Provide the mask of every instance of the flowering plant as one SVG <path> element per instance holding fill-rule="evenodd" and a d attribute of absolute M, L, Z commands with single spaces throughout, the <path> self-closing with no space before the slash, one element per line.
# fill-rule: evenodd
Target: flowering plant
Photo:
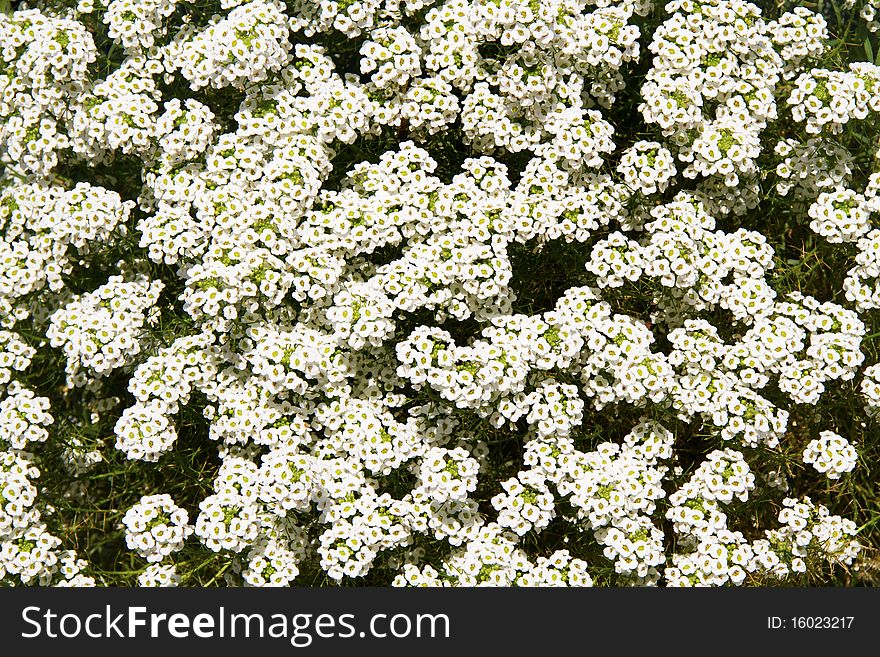
<path fill-rule="evenodd" d="M 0 582 L 11 585 L 276 586 L 347 581 L 405 586 L 693 586 L 851 583 L 870 575 L 879 536 L 871 518 L 880 445 L 880 145 L 880 57 L 875 62 L 877 0 L 844 0 L 833 18 L 787 1 L 767 10 L 744 0 L 204 0 L 34 0 L 0 17 Z"/>

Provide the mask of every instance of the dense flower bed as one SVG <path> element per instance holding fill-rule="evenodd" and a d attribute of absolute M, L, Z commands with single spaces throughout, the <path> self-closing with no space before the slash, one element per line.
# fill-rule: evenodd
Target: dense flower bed
<path fill-rule="evenodd" d="M 12 585 L 266 585 L 360 583 L 406 585 L 740 585 L 835 582 L 873 552 L 859 482 L 875 476 L 880 389 L 874 314 L 880 302 L 880 167 L 876 163 L 880 65 L 853 59 L 823 16 L 803 6 L 766 10 L 742 0 L 320 0 L 108 0 L 32 3 L 0 17 L 0 582 Z M 870 49 L 876 2 L 841 3 Z"/>

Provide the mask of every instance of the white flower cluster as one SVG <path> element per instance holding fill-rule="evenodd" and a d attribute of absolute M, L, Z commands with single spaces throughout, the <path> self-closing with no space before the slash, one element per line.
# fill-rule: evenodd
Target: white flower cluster
<path fill-rule="evenodd" d="M 527 556 L 517 545 L 515 539 L 516 535 L 504 530 L 495 523 L 486 525 L 468 542 L 467 547 L 456 550 L 444 561 L 439 570 L 428 564 L 421 569 L 413 564 L 405 565 L 401 574 L 397 576 L 393 584 L 399 586 L 512 586 L 534 569 Z M 578 579 L 576 574 L 574 579 L 583 585 L 591 581 L 588 574 L 584 579 Z"/>
<path fill-rule="evenodd" d="M 36 396 L 33 391 L 25 388 L 15 381 L 6 388 L 5 396 L 0 403 L 0 444 L 18 450 L 33 448 L 28 446 L 29 443 L 46 442 L 49 433 L 45 427 L 51 425 L 55 420 L 49 412 L 50 402 L 48 398 Z"/>
<path fill-rule="evenodd" d="M 862 194 L 847 190 L 850 199 L 834 204 L 834 214 L 838 225 L 831 224 L 829 228 L 836 237 L 842 233 L 848 237 L 843 240 L 834 240 L 826 234 L 829 241 L 844 241 L 855 242 L 858 250 L 854 259 L 854 264 L 849 270 L 843 283 L 843 289 L 847 299 L 855 304 L 858 309 L 863 311 L 880 307 L 880 286 L 876 280 L 880 274 L 880 230 L 875 229 L 871 217 L 880 210 L 880 174 L 874 173 L 868 177 L 867 186 Z"/>
<path fill-rule="evenodd" d="M 39 471 L 24 455 L 20 456 L 10 451 L 2 451 L 0 456 L 0 501 L 0 537 L 3 541 L 16 537 L 29 527 L 35 525 L 40 514 L 32 507 L 36 501 L 37 490 L 32 481 L 39 476 Z"/>
<path fill-rule="evenodd" d="M 877 196 L 880 175 L 874 174 L 869 189 L 870 197 L 850 189 L 838 188 L 831 192 L 822 192 L 807 212 L 811 219 L 810 228 L 827 239 L 830 243 L 855 242 L 871 229 L 870 218 L 871 214 L 880 210 L 880 201 Z"/>
<path fill-rule="evenodd" d="M 856 465 L 858 458 L 856 450 L 851 443 L 839 435 L 831 431 L 821 431 L 819 438 L 809 442 L 803 453 L 803 462 L 814 467 L 818 471 L 825 474 L 830 479 L 838 479 L 844 474 L 853 470 Z"/>
<path fill-rule="evenodd" d="M 9 383 L 14 372 L 21 372 L 27 368 L 36 352 L 36 350 L 21 339 L 19 335 L 10 331 L 0 330 L 0 388 Z"/>
<path fill-rule="evenodd" d="M 842 71 L 820 68 L 828 34 L 825 19 L 801 6 L 770 21 L 746 0 L 672 0 L 659 12 L 651 0 L 405 0 L 222 0 L 208 17 L 197 4 L 165 0 L 112 0 L 99 10 L 85 0 L 74 10 L 26 9 L 0 17 L 0 448 L 0 579 L 76 585 L 92 582 L 84 565 L 47 529 L 32 452 L 56 446 L 56 398 L 78 430 L 94 425 L 115 440 L 69 436 L 57 446 L 74 495 L 115 448 L 128 460 L 167 464 L 178 449 L 214 450 L 221 465 L 188 511 L 166 494 L 143 496 L 122 519 L 127 546 L 150 563 L 137 577 L 141 586 L 176 586 L 187 576 L 176 562 L 193 547 L 223 562 L 228 584 L 285 587 L 318 568 L 332 580 L 386 576 L 395 585 L 591 586 L 595 579 L 621 585 L 738 585 L 855 559 L 854 525 L 808 500 L 785 499 L 779 530 L 750 525 L 751 509 L 788 493 L 783 477 L 760 460 L 785 440 L 790 415 L 819 402 L 834 383 L 855 380 L 865 360 L 866 311 L 880 306 L 880 232 L 871 225 L 880 203 L 880 174 L 862 176 L 863 161 L 844 147 L 844 126 L 880 111 L 880 67 L 860 62 Z M 772 194 L 826 242 L 859 250 L 842 288 L 853 309 L 803 293 L 781 294 L 773 270 L 785 262 L 757 221 Z M 857 465 L 855 447 L 820 427 L 801 459 L 834 479 Z M 66 365 L 67 385 L 29 383 L 54 348 Z M 868 415 L 880 415 L 880 374 L 874 365 L 860 379 Z M 103 20 L 119 61 L 97 52 L 89 27 Z M 578 266 L 552 262 L 553 280 L 540 280 L 531 263 L 569 253 Z M 560 527 L 578 535 L 564 547 L 534 548 Z M 612 124 L 631 109 L 633 125 Z M 645 35 L 649 14 L 663 21 Z"/>
<path fill-rule="evenodd" d="M 120 41 L 126 49 L 134 51 L 141 49 L 147 49 L 153 46 L 157 38 L 162 38 L 165 34 L 163 22 L 176 11 L 177 0 L 110 0 L 102 20 L 108 25 L 108 36 L 112 39 Z"/>
<path fill-rule="evenodd" d="M 539 473 L 554 485 L 560 496 L 565 497 L 576 510 L 576 519 L 583 523 L 584 528 L 592 530 L 596 539 L 603 548 L 603 555 L 612 561 L 617 572 L 625 583 L 655 584 L 659 578 L 657 567 L 663 563 L 662 533 L 654 517 L 658 501 L 666 496 L 661 484 L 668 468 L 660 463 L 672 457 L 673 434 L 657 422 L 643 420 L 626 436 L 622 447 L 615 443 L 602 443 L 592 453 L 576 450 L 569 439 L 536 438 L 526 445 L 526 464 L 532 465 L 532 479 Z"/>
<path fill-rule="evenodd" d="M 685 177 L 712 176 L 721 178 L 728 187 L 738 186 L 740 177 L 749 178 L 757 172 L 756 160 L 760 152 L 759 135 L 769 122 L 778 118 L 774 94 L 775 86 L 787 71 L 781 52 L 791 57 L 792 25 L 808 23 L 808 12 L 786 14 L 778 21 L 765 21 L 756 5 L 746 2 L 676 0 L 667 4 L 666 9 L 671 15 L 654 33 L 649 49 L 655 57 L 642 89 L 641 112 L 648 123 L 657 124 L 668 139 L 679 147 L 678 158 L 688 165 L 681 171 Z M 804 32 L 805 39 L 798 43 L 806 55 L 822 51 L 823 23 L 812 23 Z"/>
<path fill-rule="evenodd" d="M 791 11 L 785 13 L 780 16 L 772 32 L 771 37 L 783 61 L 784 71 L 782 76 L 786 79 L 790 79 L 796 75 L 798 70 L 805 65 L 806 61 L 820 57 L 825 51 L 825 40 L 828 36 L 827 23 L 825 19 L 821 14 L 817 14 L 805 7 L 794 6 Z"/>
<path fill-rule="evenodd" d="M 843 283 L 843 287 L 847 300 L 855 304 L 859 310 L 863 311 L 880 308 L 880 263 L 880 230 L 874 228 L 855 243 L 858 251 L 854 259 L 855 265 L 849 270 Z"/>
<path fill-rule="evenodd" d="M 166 494 L 142 496 L 140 501 L 126 512 L 122 520 L 126 530 L 126 545 L 152 564 L 160 561 L 183 548 L 184 543 L 194 530 L 188 523 L 188 515 L 186 511 L 175 504 L 172 498 Z"/>
<path fill-rule="evenodd" d="M 104 462 L 104 457 L 99 449 L 99 445 L 94 446 L 86 444 L 77 437 L 73 436 L 68 439 L 69 440 L 62 453 L 65 470 L 73 476 L 79 476 L 89 472 L 98 464 Z"/>
<path fill-rule="evenodd" d="M 62 540 L 48 531 L 38 506 L 36 480 L 40 475 L 40 471 L 33 463 L 34 454 L 13 448 L 6 451 L 0 451 L 0 580 L 14 585 L 16 579 L 23 585 L 29 584 L 82 587 L 95 586 L 95 580 L 83 572 L 88 565 L 85 560 L 77 559 L 74 552 L 61 548 Z"/>
<path fill-rule="evenodd" d="M 208 150 L 213 141 L 216 126 L 214 122 L 215 117 L 209 107 L 198 101 L 190 98 L 183 101 L 175 98 L 164 103 L 164 111 L 156 120 L 155 126 L 158 139 L 158 147 L 162 161 L 176 164 L 193 160 Z"/>
<path fill-rule="evenodd" d="M 875 364 L 868 367 L 863 370 L 863 377 L 860 386 L 860 390 L 865 409 L 869 416 L 876 417 L 880 414 L 880 365 Z"/>
<path fill-rule="evenodd" d="M 568 550 L 561 549 L 546 557 L 540 557 L 533 563 L 527 562 L 522 573 L 518 575 L 512 584 L 525 587 L 534 587 L 567 586 L 578 587 L 593 586 L 593 581 L 587 570 L 588 564 L 581 559 L 573 558 Z M 490 558 L 487 564 L 480 560 L 479 566 L 461 562 L 462 556 L 446 564 L 442 573 L 429 566 L 421 570 L 412 564 L 406 564 L 403 568 L 403 572 L 394 579 L 394 586 L 464 586 L 497 585 L 499 580 L 491 578 L 496 565 Z M 473 554 L 472 559 L 478 556 Z"/>
<path fill-rule="evenodd" d="M 726 528 L 727 517 L 722 510 L 722 504 L 730 503 L 735 499 L 746 502 L 755 484 L 755 478 L 744 459 L 743 454 L 735 450 L 729 449 L 710 453 L 684 486 L 670 496 L 671 507 L 665 516 L 674 524 L 676 532 L 698 538 L 715 534 L 718 530 Z"/>
<path fill-rule="evenodd" d="M 794 139 L 782 139 L 776 145 L 773 152 L 783 160 L 777 166 L 775 172 L 779 178 L 775 189 L 783 196 L 791 195 L 794 200 L 800 202 L 813 202 L 822 190 L 845 187 L 850 178 L 853 168 L 853 156 L 848 150 L 832 141 L 822 139 L 818 137 L 810 137 L 804 141 L 800 142 Z"/>
<path fill-rule="evenodd" d="M 592 579 L 588 572 L 588 564 L 581 559 L 573 558 L 568 550 L 563 549 L 555 552 L 547 557 L 539 557 L 531 568 L 519 577 L 516 585 L 526 587 L 540 587 L 561 586 L 584 587 L 593 585 Z"/>
<path fill-rule="evenodd" d="M 81 22 L 68 17 L 45 14 L 37 9 L 25 9 L 12 14 L 4 13 L 0 17 L 0 43 L 2 47 L 2 67 L 0 71 L 0 87 L 3 98 L 0 102 L 0 160 L 29 173 L 47 177 L 59 162 L 59 153 L 70 146 L 69 132 L 71 117 L 71 106 L 88 85 L 88 68 L 97 58 L 95 45 L 91 34 Z"/>
<path fill-rule="evenodd" d="M 290 545 L 296 545 L 296 540 L 280 540 L 262 537 L 250 547 L 247 556 L 247 568 L 242 572 L 242 576 L 247 585 L 254 586 L 289 586 L 299 574 L 299 563 L 303 557 L 303 549 L 291 549 Z"/>
<path fill-rule="evenodd" d="M 39 581 L 58 568 L 58 548 L 61 542 L 59 538 L 48 532 L 43 523 L 37 523 L 20 532 L 14 540 L 7 539 L 0 543 L 0 572 L 3 576 L 10 575 L 17 575 L 24 584 L 35 580 Z"/>
<path fill-rule="evenodd" d="M 180 585 L 180 577 L 176 571 L 176 567 L 172 564 L 153 563 L 148 565 L 146 569 L 138 576 L 138 586 L 143 587 L 175 587 Z"/>
<path fill-rule="evenodd" d="M 209 25 L 200 30 L 186 26 L 177 34 L 169 45 L 166 55 L 167 65 L 179 70 L 194 89 L 210 86 L 217 88 L 232 86 L 239 88 L 264 80 L 273 72 L 285 66 L 290 59 L 289 21 L 284 13 L 284 5 L 278 1 L 254 0 L 233 8 L 226 17 L 217 16 Z"/>
<path fill-rule="evenodd" d="M 795 88 L 786 102 L 791 105 L 792 119 L 803 123 L 808 134 L 830 133 L 839 135 L 848 121 L 865 119 L 869 113 L 880 111 L 880 90 L 877 86 L 880 68 L 869 62 L 851 63 L 848 71 L 834 71 L 822 69 L 813 69 L 800 75 L 795 82 Z"/>
<path fill-rule="evenodd" d="M 782 526 L 775 530 L 767 530 L 765 539 L 760 539 L 754 543 L 755 556 L 762 568 L 779 576 L 784 576 L 792 572 L 797 573 L 807 572 L 807 562 L 822 559 L 844 564 L 852 564 L 860 549 L 858 541 L 854 538 L 857 528 L 854 522 L 832 514 L 822 505 L 816 505 L 808 496 L 801 499 L 785 498 L 777 519 Z"/>
<path fill-rule="evenodd" d="M 74 298 L 63 308 L 53 314 L 46 335 L 52 347 L 62 347 L 67 358 L 67 371 L 69 379 L 74 385 L 83 385 L 86 380 L 85 370 L 98 377 L 131 362 L 141 350 L 141 331 L 148 318 L 146 312 L 155 305 L 164 286 L 160 280 L 151 281 L 143 277 L 126 283 L 122 276 L 111 276 L 107 283 L 90 293 Z"/>
<path fill-rule="evenodd" d="M 365 41 L 360 49 L 360 73 L 370 75 L 370 81 L 377 91 L 385 90 L 390 87 L 405 87 L 411 79 L 419 76 L 421 72 L 420 49 L 413 36 L 403 27 L 380 27 L 371 31 L 369 40 Z"/>
<path fill-rule="evenodd" d="M 319 2 L 298 1 L 294 3 L 295 13 L 291 21 L 293 25 L 302 30 L 307 37 L 316 33 L 337 30 L 349 38 L 358 37 L 366 29 L 373 27 L 377 22 L 381 0 L 319 0 Z M 423 7 L 422 0 L 410 1 L 406 5 L 415 5 L 414 10 Z"/>
<path fill-rule="evenodd" d="M 476 487 L 479 464 L 464 448 L 456 448 L 452 450 L 444 448 L 432 448 L 425 453 L 415 467 L 414 472 L 418 478 L 419 483 L 416 494 L 423 494 L 442 503 L 450 499 L 464 500 Z"/>
<path fill-rule="evenodd" d="M 795 353 L 772 366 L 780 372 L 779 386 L 781 390 L 797 403 L 816 403 L 824 392 L 826 382 L 837 380 L 847 381 L 852 379 L 865 359 L 860 347 L 867 328 L 856 313 L 831 302 L 820 303 L 815 298 L 792 292 L 788 301 L 776 305 L 776 317 L 783 321 L 783 316 L 793 320 L 795 331 L 799 328 L 805 331 L 809 338 L 803 358 L 797 358 L 802 354 Z"/>
<path fill-rule="evenodd" d="M 711 454 L 686 485 L 671 496 L 669 501 L 676 505 L 666 513 L 680 535 L 678 544 L 681 551 L 674 555 L 664 574 L 670 586 L 718 586 L 730 583 L 741 584 L 750 576 L 763 573 L 782 578 L 793 572 L 805 572 L 805 558 L 815 559 L 825 557 L 841 563 L 851 563 L 855 556 L 856 544 L 851 538 L 856 528 L 854 523 L 829 514 L 825 507 L 814 507 L 808 497 L 801 501 L 787 497 L 778 518 L 783 528 L 765 531 L 766 537 L 750 542 L 741 533 L 728 530 L 728 518 L 723 509 L 736 497 L 744 501 L 754 486 L 755 478 L 738 452 L 729 450 Z"/>
<path fill-rule="evenodd" d="M 625 183 L 631 188 L 647 195 L 664 192 L 677 172 L 672 153 L 658 142 L 638 141 L 623 153 L 617 170 L 623 177 Z"/>
<path fill-rule="evenodd" d="M 108 163 L 112 160 L 117 149 L 124 154 L 143 156 L 149 153 L 155 128 L 155 116 L 159 107 L 160 93 L 154 76 L 162 71 L 161 63 L 150 59 L 145 55 L 137 55 L 130 58 L 104 79 L 99 81 L 86 93 L 79 98 L 71 122 L 71 148 L 80 156 L 95 163 Z"/>
<path fill-rule="evenodd" d="M 538 473 L 522 472 L 517 478 L 501 482 L 503 492 L 492 498 L 491 503 L 498 512 L 498 524 L 503 528 L 511 530 L 521 536 L 533 529 L 539 530 L 547 526 L 555 515 L 555 499 Z"/>
<path fill-rule="evenodd" d="M 74 261 L 94 251 L 99 244 L 124 233 L 124 227 L 134 206 L 132 202 L 122 200 L 118 193 L 89 183 L 80 183 L 69 190 L 41 181 L 8 187 L 0 196 L 0 225 L 4 229 L 0 247 L 0 306 L 5 310 L 0 325 L 10 328 L 17 321 L 26 320 L 32 311 L 23 309 L 17 300 L 24 300 L 30 294 L 46 287 L 56 293 L 64 288 L 63 276 L 71 272 Z"/>
<path fill-rule="evenodd" d="M 195 534 L 207 547 L 216 552 L 225 549 L 240 553 L 258 538 L 258 526 L 257 507 L 252 501 L 235 492 L 225 491 L 210 496 L 201 502 L 199 506 L 200 511 L 195 526 Z"/>
<path fill-rule="evenodd" d="M 129 383 L 129 390 L 137 402 L 123 411 L 115 426 L 116 448 L 123 451 L 129 459 L 156 461 L 164 453 L 172 448 L 177 439 L 173 418 L 180 406 L 188 401 L 194 384 L 205 381 L 217 372 L 202 361 L 204 354 L 211 352 L 213 338 L 210 333 L 180 338 L 169 347 L 162 350 L 137 366 Z"/>
<path fill-rule="evenodd" d="M 138 404 L 125 409 L 115 424 L 114 431 L 116 438 L 115 447 L 124 452 L 128 458 L 156 462 L 161 454 L 171 449 L 178 438 L 175 427 L 165 412 L 164 407 L 156 404 Z"/>

